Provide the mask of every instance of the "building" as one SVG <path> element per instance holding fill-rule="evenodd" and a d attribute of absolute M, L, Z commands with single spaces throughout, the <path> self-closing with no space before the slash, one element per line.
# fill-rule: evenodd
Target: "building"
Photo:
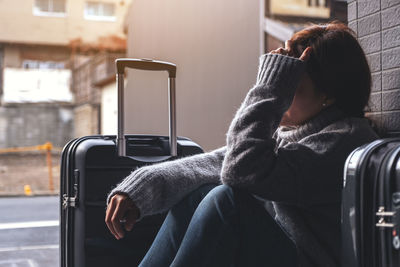
<path fill-rule="evenodd" d="M 115 59 L 125 57 L 125 53 L 118 53 L 102 52 L 92 57 L 74 70 L 74 88 L 79 94 L 76 101 L 79 105 L 76 111 L 76 118 L 81 119 L 75 121 L 75 129 L 82 132 L 75 134 L 82 135 L 87 135 L 87 133 L 97 133 L 110 135 L 117 134 L 117 91 L 115 79 Z"/>
<path fill-rule="evenodd" d="M 125 49 L 125 36 L 122 25 L 126 11 L 130 4 L 130 0 L 26 0 L 19 1 L 5 0 L 0 2 L 0 22 L 3 26 L 0 30 L 0 90 L 1 96 L 0 119 L 0 147 L 37 145 L 49 141 L 53 142 L 56 146 L 62 146 L 74 136 L 98 133 L 98 128 L 86 132 L 82 131 L 74 134 L 74 119 L 78 122 L 85 120 L 88 125 L 92 120 L 84 116 L 86 109 L 81 106 L 93 100 L 83 98 L 79 87 L 71 91 L 71 84 L 74 79 L 72 70 L 77 68 L 87 60 L 91 55 L 96 54 L 100 51 L 120 51 Z"/>
<path fill-rule="evenodd" d="M 334 20 L 338 20 L 347 23 L 347 0 L 262 0 L 264 16 L 261 18 L 264 32 L 263 43 L 265 53 L 284 45 L 284 42 L 290 38 L 295 33 L 311 23 L 325 23 Z"/>

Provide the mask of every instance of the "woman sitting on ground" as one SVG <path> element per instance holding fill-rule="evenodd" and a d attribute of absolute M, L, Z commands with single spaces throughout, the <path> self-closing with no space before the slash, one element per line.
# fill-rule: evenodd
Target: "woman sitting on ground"
<path fill-rule="evenodd" d="M 283 47 L 260 57 L 260 63 L 256 84 L 251 88 L 231 123 L 227 135 L 226 146 L 211 152 L 141 168 L 122 181 L 109 195 L 106 222 L 110 230 L 118 240 L 123 238 L 125 232 L 119 220 L 126 218 L 125 230 L 130 231 L 136 221 L 148 215 L 170 210 L 156 238 L 140 266 L 325 266 L 340 266 L 341 228 L 341 195 L 344 163 L 351 151 L 359 146 L 378 138 L 363 113 L 370 94 L 371 76 L 365 55 L 350 29 L 342 23 L 331 23 L 326 25 L 311 26 L 297 33 Z"/>

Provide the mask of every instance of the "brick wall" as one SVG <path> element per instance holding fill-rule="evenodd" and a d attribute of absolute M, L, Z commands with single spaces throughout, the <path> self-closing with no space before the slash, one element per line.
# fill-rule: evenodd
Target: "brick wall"
<path fill-rule="evenodd" d="M 72 107 L 68 106 L 60 106 L 49 104 L 36 104 L 32 105 L 28 104 L 20 104 L 22 105 L 4 106 L 0 106 L 0 148 L 20 147 L 33 146 L 44 144 L 46 142 L 52 142 L 55 147 L 62 147 L 72 138 L 73 128 L 73 114 Z"/>
<path fill-rule="evenodd" d="M 400 132 L 400 0 L 348 0 L 348 25 L 355 31 L 360 42 L 367 56 L 371 68 L 373 84 L 368 116 L 374 119 L 385 132 Z"/>

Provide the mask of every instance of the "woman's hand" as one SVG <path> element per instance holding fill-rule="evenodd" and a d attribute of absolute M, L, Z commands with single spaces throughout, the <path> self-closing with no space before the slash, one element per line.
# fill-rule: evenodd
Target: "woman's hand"
<path fill-rule="evenodd" d="M 105 219 L 106 224 L 110 231 L 115 237 L 117 239 L 123 238 L 125 233 L 122 224 L 125 224 L 125 231 L 131 231 L 135 223 L 139 216 L 139 210 L 131 199 L 127 195 L 116 193 L 111 199 L 107 207 Z"/>
<path fill-rule="evenodd" d="M 285 48 L 281 47 L 277 49 L 271 51 L 270 53 L 273 54 L 290 55 L 290 40 L 287 40 L 285 43 Z M 303 61 L 307 61 L 309 58 L 312 51 L 312 47 L 307 47 L 303 52 L 299 59 Z"/>

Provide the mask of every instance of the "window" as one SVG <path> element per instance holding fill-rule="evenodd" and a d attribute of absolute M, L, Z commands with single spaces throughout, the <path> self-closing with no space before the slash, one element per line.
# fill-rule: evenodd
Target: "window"
<path fill-rule="evenodd" d="M 324 7 L 327 7 L 328 5 L 328 0 L 308 0 L 308 6 Z"/>
<path fill-rule="evenodd" d="M 96 2 L 86 2 L 84 13 L 85 19 L 94 20 L 111 21 L 115 21 L 115 7 L 114 3 Z"/>
<path fill-rule="evenodd" d="M 63 69 L 65 68 L 65 64 L 62 62 L 45 61 L 29 60 L 24 60 L 22 64 L 22 68 L 27 69 Z"/>
<path fill-rule="evenodd" d="M 65 16 L 66 8 L 66 0 L 35 0 L 34 3 L 33 13 L 34 15 L 43 16 Z"/>

